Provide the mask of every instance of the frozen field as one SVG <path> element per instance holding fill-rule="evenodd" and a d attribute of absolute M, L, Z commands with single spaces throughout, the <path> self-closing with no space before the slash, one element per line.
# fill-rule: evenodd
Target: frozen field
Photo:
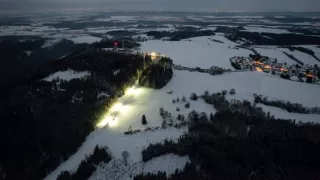
<path fill-rule="evenodd" d="M 158 52 L 163 54 L 173 59 L 175 64 L 180 65 L 191 67 L 209 68 L 213 65 L 222 67 L 227 68 L 232 68 L 229 59 L 234 56 L 248 56 L 252 52 L 248 50 L 244 49 L 232 49 L 228 46 L 233 47 L 237 44 L 228 40 L 222 36 L 217 35 L 210 37 L 203 37 L 191 38 L 190 40 L 174 41 L 168 41 L 154 40 L 143 42 L 141 46 L 141 50 L 145 52 Z M 217 43 L 209 39 L 210 38 L 223 41 L 225 43 Z"/>

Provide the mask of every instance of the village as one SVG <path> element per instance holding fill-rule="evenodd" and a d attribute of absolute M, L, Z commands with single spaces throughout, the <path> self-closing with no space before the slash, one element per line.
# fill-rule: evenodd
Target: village
<path fill-rule="evenodd" d="M 279 76 L 284 79 L 295 81 L 311 83 L 316 84 L 320 84 L 320 78 L 319 80 L 320 71 L 317 65 L 312 66 L 307 64 L 303 65 L 295 64 L 297 65 L 289 65 L 286 63 L 279 63 L 276 58 L 270 58 L 266 56 L 262 56 L 258 54 L 254 55 L 250 54 L 249 57 L 239 57 L 237 56 L 230 58 L 230 62 L 233 67 L 238 70 L 247 71 L 256 71 L 261 72 L 268 73 Z"/>

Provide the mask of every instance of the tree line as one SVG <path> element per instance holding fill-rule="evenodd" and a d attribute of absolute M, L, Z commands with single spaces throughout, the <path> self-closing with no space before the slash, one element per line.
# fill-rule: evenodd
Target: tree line
<path fill-rule="evenodd" d="M 96 146 L 94 150 L 93 154 L 92 154 L 85 158 L 85 160 L 81 161 L 80 165 L 79 166 L 75 172 L 63 171 L 58 175 L 57 180 L 86 180 L 90 178 L 93 173 L 94 173 L 98 165 L 103 162 L 106 163 L 110 162 L 111 158 L 111 156 L 107 153 L 107 149 L 106 147 L 102 147 Z"/>
<path fill-rule="evenodd" d="M 263 104 L 269 106 L 277 107 L 285 110 L 291 113 L 311 114 L 320 114 L 320 107 L 313 107 L 309 108 L 302 105 L 303 104 L 296 103 L 292 103 L 288 101 L 286 102 L 282 100 L 269 100 L 268 97 L 264 97 L 261 95 L 254 95 L 254 99 L 255 103 L 258 103 Z"/>

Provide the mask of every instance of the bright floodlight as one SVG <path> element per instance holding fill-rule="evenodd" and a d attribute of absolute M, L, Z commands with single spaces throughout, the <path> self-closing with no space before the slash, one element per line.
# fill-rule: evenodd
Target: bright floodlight
<path fill-rule="evenodd" d="M 110 116 L 106 116 L 101 120 L 102 121 L 98 123 L 97 126 L 99 128 L 105 127 L 107 125 L 112 121 L 112 117 Z"/>
<path fill-rule="evenodd" d="M 136 89 L 134 88 L 136 87 L 131 87 L 129 88 L 128 88 L 125 92 L 126 95 L 130 95 L 135 94 Z"/>
<path fill-rule="evenodd" d="M 121 110 L 121 108 L 124 106 L 119 102 L 115 104 L 110 108 L 111 113 L 112 112 L 113 112 Z"/>

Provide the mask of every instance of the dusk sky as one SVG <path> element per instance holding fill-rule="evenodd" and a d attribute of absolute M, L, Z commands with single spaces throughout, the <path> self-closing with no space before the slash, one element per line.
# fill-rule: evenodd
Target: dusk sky
<path fill-rule="evenodd" d="M 1 9 L 10 10 L 41 10 L 61 8 L 96 8 L 107 7 L 112 9 L 117 8 L 121 9 L 142 10 L 165 10 L 188 11 L 252 11 L 256 12 L 259 11 L 320 11 L 320 0 L 0 0 Z"/>

